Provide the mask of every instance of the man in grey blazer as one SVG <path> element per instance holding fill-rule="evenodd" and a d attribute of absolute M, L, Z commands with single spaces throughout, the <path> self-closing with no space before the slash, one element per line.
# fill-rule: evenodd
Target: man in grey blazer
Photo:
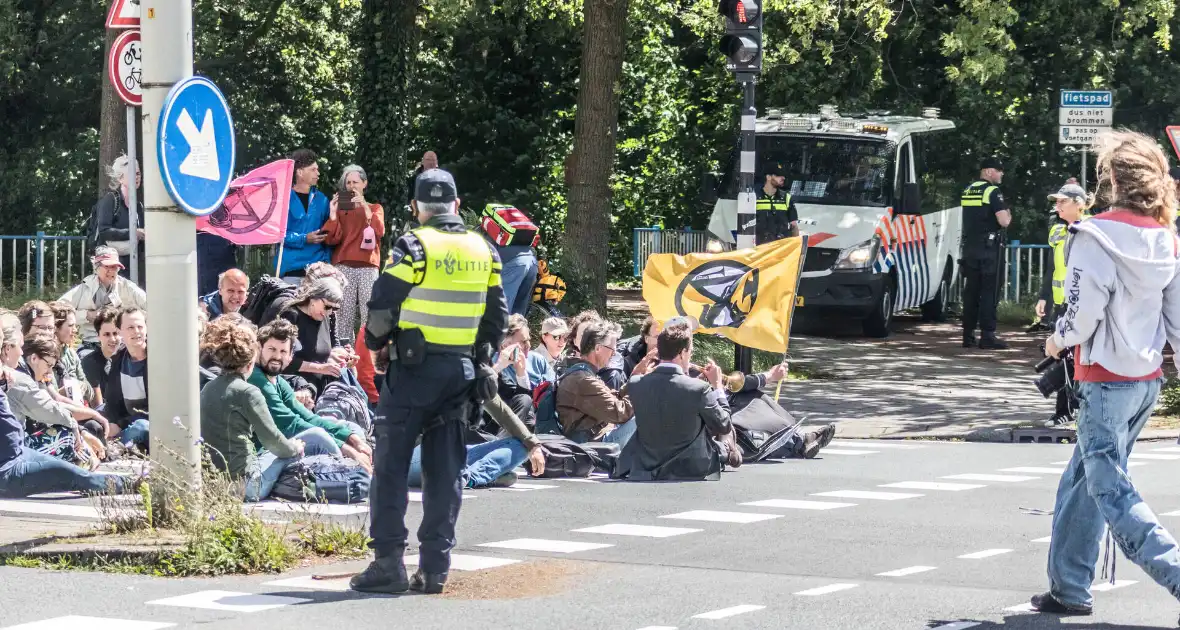
<path fill-rule="evenodd" d="M 687 376 L 693 349 L 693 328 L 689 320 L 670 320 L 657 339 L 658 366 L 646 375 L 633 377 L 627 388 L 635 412 L 636 432 L 623 450 L 614 476 L 643 481 L 719 479 L 723 461 L 730 467 L 741 466 L 741 453 L 734 440 L 729 408 L 720 368 L 711 361 L 704 370 L 704 380 Z"/>

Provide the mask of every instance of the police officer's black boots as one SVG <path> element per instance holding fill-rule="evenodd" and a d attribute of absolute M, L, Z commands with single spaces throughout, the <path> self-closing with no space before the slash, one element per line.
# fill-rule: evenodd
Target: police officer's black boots
<path fill-rule="evenodd" d="M 975 336 L 973 332 L 963 332 L 963 341 L 962 346 L 965 348 L 973 348 L 977 346 L 977 341 Z"/>
<path fill-rule="evenodd" d="M 406 592 L 410 586 L 402 556 L 398 555 L 380 555 L 361 573 L 353 577 L 350 581 L 350 586 L 353 591 L 392 594 L 398 594 Z"/>
<path fill-rule="evenodd" d="M 436 574 L 434 573 L 425 573 L 419 568 L 410 579 L 409 588 L 414 591 L 426 594 L 438 594 L 442 593 L 449 574 L 445 573 Z"/>
<path fill-rule="evenodd" d="M 983 332 L 979 342 L 979 348 L 987 350 L 1004 350 L 1009 348 L 1009 345 L 999 339 L 993 333 Z"/>

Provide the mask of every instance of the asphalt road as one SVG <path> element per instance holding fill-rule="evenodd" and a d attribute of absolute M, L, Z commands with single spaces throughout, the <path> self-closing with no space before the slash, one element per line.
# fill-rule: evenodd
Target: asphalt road
<path fill-rule="evenodd" d="M 1095 594 L 1095 615 L 1070 619 L 1013 610 L 1044 589 L 1050 517 L 1029 511 L 1051 509 L 1058 475 L 1072 447 L 1060 445 L 836 441 L 822 459 L 748 465 L 714 483 L 644 484 L 561 480 L 523 481 L 516 490 L 477 490 L 463 505 L 456 565 L 448 596 L 373 597 L 344 592 L 344 580 L 309 580 L 308 575 L 356 570 L 362 563 L 310 567 L 281 576 L 170 580 L 125 576 L 0 568 L 0 628 L 7 630 L 147 630 L 174 627 L 256 630 L 266 628 L 345 628 L 696 629 L 787 628 L 834 629 L 1099 628 L 1109 630 L 1176 627 L 1180 604 L 1120 554 L 1114 586 Z M 1174 481 L 1180 468 L 1180 448 L 1170 443 L 1139 443 L 1131 473 L 1150 505 L 1169 526 L 1180 529 L 1180 494 Z M 72 615 L 116 621 L 62 619 Z"/>

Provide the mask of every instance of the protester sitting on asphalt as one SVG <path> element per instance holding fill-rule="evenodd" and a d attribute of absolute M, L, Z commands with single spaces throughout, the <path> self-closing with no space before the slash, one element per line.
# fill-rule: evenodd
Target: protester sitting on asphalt
<path fill-rule="evenodd" d="M 527 318 L 521 315 L 514 314 L 509 316 L 506 333 L 498 354 L 494 359 L 494 368 L 499 375 L 498 390 L 498 397 L 511 408 L 514 413 L 526 426 L 535 427 L 536 421 L 526 364 L 531 344 Z"/>
<path fill-rule="evenodd" d="M 98 494 L 110 491 L 119 494 L 130 488 L 121 476 L 89 472 L 75 465 L 25 446 L 26 433 L 23 421 L 13 413 L 10 397 L 19 378 L 16 371 L 8 367 L 0 368 L 0 498 L 20 498 L 44 493 L 70 491 Z M 0 312 L 0 356 L 8 356 L 15 351 L 18 357 L 24 342 L 18 318 L 12 312 Z"/>
<path fill-rule="evenodd" d="M 146 308 L 146 294 L 138 286 L 118 274 L 123 265 L 119 261 L 119 255 L 113 248 L 101 246 L 96 248 L 91 260 L 94 273 L 84 278 L 82 282 L 65 293 L 60 300 L 71 305 L 76 309 L 81 336 L 83 342 L 79 350 L 79 355 L 84 357 L 90 352 L 97 350 L 99 345 L 98 334 L 93 322 L 99 309 L 109 306 L 118 309 L 129 307 Z"/>
<path fill-rule="evenodd" d="M 560 357 L 569 333 L 569 327 L 563 318 L 551 317 L 543 321 L 541 327 L 541 344 L 528 353 L 526 369 L 528 374 L 530 388 L 534 390 L 543 382 L 557 382 L 555 364 Z"/>
<path fill-rule="evenodd" d="M 652 316 L 648 316 L 641 325 L 640 334 L 620 341 L 617 350 L 617 354 L 622 360 L 622 371 L 626 378 L 630 378 L 636 366 L 640 362 L 649 357 L 654 357 L 656 350 L 657 338 L 664 327 Z"/>
<path fill-rule="evenodd" d="M 296 399 L 291 387 L 280 375 L 292 360 L 292 347 L 300 331 L 292 324 L 281 318 L 258 329 L 257 338 L 261 348 L 255 367 L 248 378 L 249 383 L 261 390 L 273 421 L 283 435 L 290 438 L 312 427 L 320 427 L 332 436 L 339 452 L 345 456 L 355 460 L 371 473 L 372 459 L 372 449 L 366 441 L 364 430 L 360 427 L 332 421 L 310 411 Z"/>
<path fill-rule="evenodd" d="M 61 390 L 63 395 L 79 404 L 85 404 L 92 408 L 97 408 L 102 402 L 89 382 L 82 367 L 81 360 L 73 346 L 77 337 L 77 324 L 76 313 L 73 307 L 66 302 L 57 301 L 48 303 L 54 314 L 55 328 L 55 336 L 61 348 L 60 360 L 54 370 L 55 381 Z"/>
<path fill-rule="evenodd" d="M 497 396 L 486 402 L 483 408 L 504 430 L 509 436 L 484 443 L 467 446 L 467 455 L 463 478 L 465 488 L 509 487 L 515 484 L 518 477 L 514 470 L 528 459 L 534 476 L 543 475 L 545 467 L 545 458 L 540 441 L 503 401 Z M 409 487 L 421 487 L 422 472 L 421 455 L 421 445 L 414 447 L 407 479 Z"/>
<path fill-rule="evenodd" d="M 320 278 L 300 286 L 296 294 L 279 309 L 278 317 L 295 325 L 298 331 L 298 345 L 284 373 L 301 375 L 322 392 L 327 383 L 340 378 L 344 370 L 355 365 L 355 354 L 341 345 L 329 317 L 338 308 L 343 296 L 341 285 L 333 278 Z"/>
<path fill-rule="evenodd" d="M 762 391 L 768 386 L 775 385 L 788 375 L 788 366 L 784 361 L 765 372 L 748 376 L 736 371 L 726 378 L 732 421 L 739 431 L 756 431 L 772 434 L 794 423 L 792 418 L 773 398 Z M 834 438 L 836 427 L 834 423 L 805 432 L 796 432 L 783 445 L 768 456 L 772 458 L 799 458 L 812 459 Z"/>
<path fill-rule="evenodd" d="M 36 332 L 51 334 L 55 333 L 54 316 L 53 311 L 46 302 L 39 300 L 31 300 L 23 304 L 16 314 L 21 322 L 22 334 L 27 336 Z"/>
<path fill-rule="evenodd" d="M 570 328 L 569 345 L 566 355 L 555 367 L 556 374 L 560 377 L 569 366 L 580 361 L 580 355 L 579 351 L 582 331 L 589 322 L 606 322 L 596 311 L 588 310 L 580 313 L 570 320 Z M 610 357 L 609 362 L 600 369 L 598 375 L 612 392 L 619 392 L 626 383 L 627 379 L 624 373 L 624 365 L 623 358 L 616 353 Z"/>
<path fill-rule="evenodd" d="M 259 501 L 268 497 L 284 469 L 304 455 L 339 454 L 340 450 L 331 436 L 320 427 L 310 427 L 288 439 L 275 425 L 261 391 L 246 380 L 255 368 L 258 349 L 256 333 L 250 328 L 222 317 L 208 325 L 201 339 L 201 353 L 209 355 L 222 372 L 200 391 L 201 436 L 213 466 L 235 477 L 245 477 L 245 501 Z"/>
<path fill-rule="evenodd" d="M 86 379 L 94 391 L 99 404 L 103 403 L 102 389 L 105 385 L 105 381 L 108 373 L 110 360 L 123 344 L 116 322 L 120 310 L 110 307 L 106 307 L 96 312 L 95 318 L 93 323 L 98 332 L 99 344 L 98 350 L 90 352 L 81 358 L 81 366 Z"/>
<path fill-rule="evenodd" d="M 218 276 L 218 290 L 203 296 L 199 300 L 199 304 L 211 321 L 227 313 L 238 313 L 245 303 L 249 292 L 250 284 L 250 279 L 244 272 L 238 269 L 229 269 Z"/>
<path fill-rule="evenodd" d="M 149 443 L 147 354 L 148 350 L 146 312 L 139 307 L 129 306 L 122 309 L 116 317 L 115 324 L 119 329 L 124 345 L 111 359 L 103 391 L 105 401 L 104 412 L 111 424 L 118 426 L 121 430 L 117 435 L 119 443 L 126 447 L 137 446 L 145 450 Z"/>
<path fill-rule="evenodd" d="M 616 395 L 596 373 L 607 365 L 614 354 L 620 331 L 618 325 L 595 321 L 582 325 L 579 360 L 567 368 L 562 377 L 556 396 L 556 410 L 563 434 L 576 442 L 603 441 L 625 445 L 635 431 L 632 405 L 626 394 L 626 386 Z M 646 372 L 650 364 L 644 364 L 635 369 L 640 375 Z"/>
<path fill-rule="evenodd" d="M 679 318 L 668 323 L 652 346 L 657 352 L 659 363 L 650 373 L 632 376 L 627 389 L 635 411 L 635 434 L 624 449 L 612 476 L 638 481 L 719 479 L 724 464 L 734 469 L 742 464 L 742 454 L 735 440 L 721 370 L 711 359 L 703 371 L 703 380 L 688 375 L 693 351 L 693 327 L 687 319 Z"/>

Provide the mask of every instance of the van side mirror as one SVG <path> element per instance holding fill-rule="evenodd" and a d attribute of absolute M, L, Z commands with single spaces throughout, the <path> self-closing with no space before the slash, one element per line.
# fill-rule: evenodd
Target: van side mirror
<path fill-rule="evenodd" d="M 902 187 L 902 191 L 900 207 L 900 213 L 905 214 L 921 214 L 921 195 L 918 183 L 905 183 Z"/>
<path fill-rule="evenodd" d="M 701 183 L 701 187 L 699 193 L 699 200 L 702 205 L 711 206 L 715 203 L 719 196 L 717 190 L 719 181 L 718 174 L 711 172 L 706 172 L 702 174 Z"/>

